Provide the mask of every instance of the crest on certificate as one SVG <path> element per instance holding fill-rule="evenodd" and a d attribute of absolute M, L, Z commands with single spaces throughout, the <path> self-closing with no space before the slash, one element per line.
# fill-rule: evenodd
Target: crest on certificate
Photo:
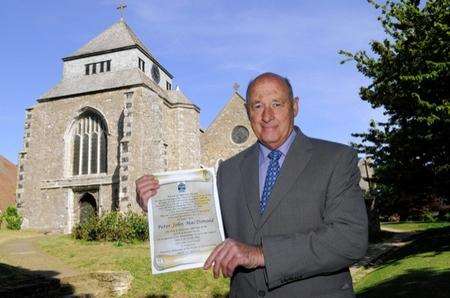
<path fill-rule="evenodd" d="M 177 188 L 179 193 L 184 193 L 186 190 L 186 184 L 183 182 L 181 182 L 177 184 Z"/>

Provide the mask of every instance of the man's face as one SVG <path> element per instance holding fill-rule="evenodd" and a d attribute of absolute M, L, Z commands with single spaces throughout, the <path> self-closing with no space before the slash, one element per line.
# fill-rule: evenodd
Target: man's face
<path fill-rule="evenodd" d="M 251 88 L 248 101 L 246 105 L 249 118 L 253 130 L 257 138 L 261 142 L 267 147 L 272 150 L 276 149 L 281 146 L 288 137 L 294 126 L 294 119 L 298 112 L 298 98 L 290 100 L 288 88 L 285 83 L 276 77 L 268 76 L 259 78 Z"/>

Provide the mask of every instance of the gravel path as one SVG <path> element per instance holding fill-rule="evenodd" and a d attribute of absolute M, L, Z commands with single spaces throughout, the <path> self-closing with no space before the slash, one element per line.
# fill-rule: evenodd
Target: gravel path
<path fill-rule="evenodd" d="M 383 262 L 383 258 L 387 256 L 387 255 L 412 242 L 416 236 L 420 234 L 420 232 L 406 232 L 398 230 L 392 229 L 382 228 L 383 231 L 389 232 L 393 233 L 392 237 L 388 239 L 381 242 L 368 244 L 369 246 L 366 255 L 359 261 L 349 268 L 352 276 L 353 282 L 355 283 L 362 279 L 366 275 L 374 270 L 376 266 L 381 264 Z"/>
<path fill-rule="evenodd" d="M 78 271 L 70 267 L 59 259 L 49 255 L 41 250 L 36 243 L 46 235 L 32 236 L 28 237 L 20 237 L 8 239 L 4 241 L 0 241 L 0 268 L 4 262 L 5 270 L 15 268 L 24 273 L 11 287 L 10 292 L 6 292 L 7 296 L 11 294 L 21 296 L 35 295 L 42 296 L 52 296 L 57 297 L 61 296 L 70 297 L 107 297 L 108 295 L 104 288 L 100 286 L 97 280 L 93 279 L 87 274 Z M 55 279 L 58 284 L 55 289 Z"/>
<path fill-rule="evenodd" d="M 37 240 L 46 236 L 38 236 L 19 239 L 12 239 L 0 244 L 0 255 L 5 262 L 10 265 L 20 267 L 37 273 L 46 277 L 52 277 L 60 279 L 78 275 L 79 273 L 75 270 L 69 267 L 60 260 L 41 251 L 37 245 Z"/>

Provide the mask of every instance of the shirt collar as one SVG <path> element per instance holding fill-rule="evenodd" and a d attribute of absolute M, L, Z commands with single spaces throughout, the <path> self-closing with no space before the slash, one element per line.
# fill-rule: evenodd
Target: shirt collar
<path fill-rule="evenodd" d="M 297 134 L 295 127 L 294 128 L 287 139 L 286 140 L 280 147 L 275 150 L 277 150 L 281 151 L 282 155 L 282 156 L 286 156 L 287 153 Z M 260 163 L 264 163 L 268 157 L 268 155 L 272 150 L 268 148 L 260 142 L 258 142 L 260 153 Z"/>

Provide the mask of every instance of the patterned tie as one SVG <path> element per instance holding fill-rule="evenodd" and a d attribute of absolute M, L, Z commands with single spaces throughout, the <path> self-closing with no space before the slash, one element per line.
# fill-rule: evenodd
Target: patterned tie
<path fill-rule="evenodd" d="M 270 160 L 270 163 L 267 170 L 263 191 L 260 202 L 260 212 L 262 215 L 266 208 L 272 190 L 280 171 L 280 166 L 278 162 L 282 154 L 282 152 L 278 150 L 274 150 L 269 153 L 268 156 Z"/>

